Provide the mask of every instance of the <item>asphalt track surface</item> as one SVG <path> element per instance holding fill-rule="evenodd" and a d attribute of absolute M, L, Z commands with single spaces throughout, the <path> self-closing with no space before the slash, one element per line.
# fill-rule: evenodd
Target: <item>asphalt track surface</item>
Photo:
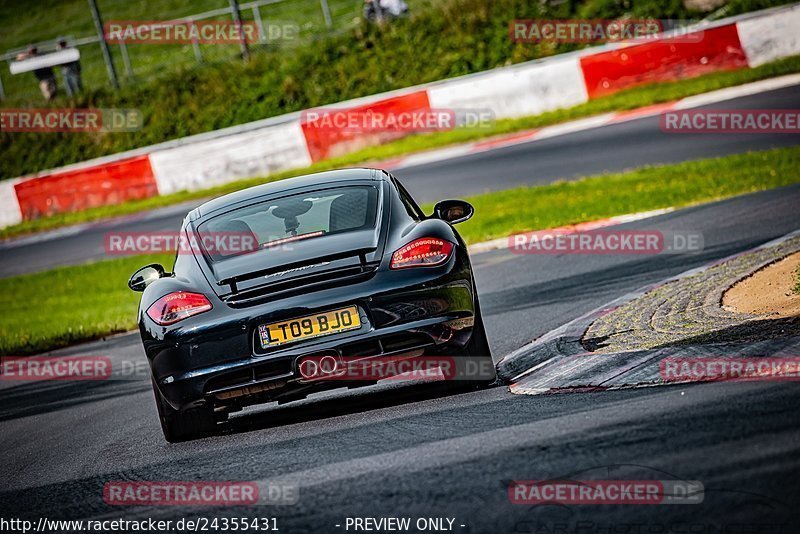
<path fill-rule="evenodd" d="M 133 519 L 171 519 L 213 517 L 276 518 L 280 532 L 356 532 L 345 528 L 347 517 L 393 517 L 454 519 L 452 532 L 488 533 L 633 532 L 797 532 L 797 504 L 800 500 L 800 397 L 797 383 L 719 383 L 537 396 L 513 395 L 504 387 L 452 394 L 437 383 L 383 386 L 331 393 L 283 406 L 265 405 L 234 416 L 218 435 L 187 443 L 168 445 L 161 437 L 149 382 L 137 381 L 18 383 L 0 381 L 0 518 Z M 705 250 L 688 255 L 516 255 L 502 249 L 474 257 L 479 292 L 495 359 L 543 333 L 628 291 L 763 243 L 797 229 L 800 186 L 792 186 L 685 209 L 623 226 L 668 231 L 703 231 Z M 690 505 L 511 505 L 506 490 L 509 481 L 542 479 L 695 480 L 705 485 L 704 502 Z M 294 505 L 215 507 L 123 507 L 106 505 L 101 496 L 106 482 L 131 481 L 262 481 L 299 487 L 299 500 Z M 144 360 L 136 334 L 61 351 L 67 354 L 108 354 L 115 362 Z"/>
<path fill-rule="evenodd" d="M 785 134 L 717 135 L 697 134 L 667 134 L 660 130 L 659 117 L 653 116 L 593 129 L 418 166 L 398 169 L 394 172 L 421 203 L 526 185 L 539 185 L 609 172 L 619 172 L 645 165 L 664 164 L 800 144 L 800 136 Z M 167 232 L 177 230 L 184 215 L 199 202 L 194 202 L 85 226 L 62 230 L 0 244 L 0 278 L 67 265 L 108 258 L 104 248 L 104 236 L 110 232 Z M 706 107 L 718 109 L 800 109 L 800 85 L 785 88 L 735 99 Z"/>

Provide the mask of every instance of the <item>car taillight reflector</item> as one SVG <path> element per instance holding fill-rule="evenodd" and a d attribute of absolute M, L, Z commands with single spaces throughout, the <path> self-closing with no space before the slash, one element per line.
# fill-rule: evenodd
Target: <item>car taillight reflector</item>
<path fill-rule="evenodd" d="M 186 292 L 174 292 L 162 297 L 152 304 L 147 310 L 147 315 L 159 325 L 168 325 L 173 324 L 189 317 L 212 309 L 212 305 L 204 295 L 196 293 Z"/>
<path fill-rule="evenodd" d="M 392 256 L 390 267 L 392 269 L 397 269 L 422 266 L 432 266 L 441 264 L 447 261 L 452 253 L 454 245 L 448 241 L 437 238 L 422 238 L 414 241 L 397 250 Z"/>

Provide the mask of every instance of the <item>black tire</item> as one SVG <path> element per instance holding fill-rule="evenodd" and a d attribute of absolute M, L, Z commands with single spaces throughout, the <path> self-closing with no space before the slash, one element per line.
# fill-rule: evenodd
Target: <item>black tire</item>
<path fill-rule="evenodd" d="M 196 439 L 213 430 L 215 426 L 215 420 L 213 412 L 210 408 L 195 408 L 184 411 L 175 410 L 163 397 L 156 385 L 154 380 L 152 380 L 153 389 L 162 431 L 165 438 L 168 442 L 174 443 Z"/>
<path fill-rule="evenodd" d="M 456 371 L 452 387 L 469 389 L 485 387 L 492 384 L 496 381 L 496 370 L 481 314 L 479 303 L 476 302 L 476 310 L 473 330 L 469 342 L 463 350 L 460 358 L 456 358 Z"/>

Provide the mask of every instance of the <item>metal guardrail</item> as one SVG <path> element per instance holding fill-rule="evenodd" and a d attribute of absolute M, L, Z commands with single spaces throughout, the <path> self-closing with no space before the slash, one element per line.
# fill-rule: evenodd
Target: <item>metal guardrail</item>
<path fill-rule="evenodd" d="M 259 41 L 251 44 L 257 47 L 272 44 L 266 38 L 263 8 L 284 4 L 288 4 L 295 0 L 252 0 L 238 5 L 240 12 L 249 12 L 259 31 Z M 66 39 L 70 47 L 82 47 L 94 45 L 101 45 L 102 41 L 100 35 L 89 35 L 80 37 L 66 36 L 31 44 L 38 48 L 40 52 L 54 51 L 58 40 Z M 233 5 L 207 11 L 165 20 L 165 22 L 196 22 L 223 16 L 234 17 Z M 119 52 L 127 81 L 135 80 L 134 68 L 135 64 L 125 43 L 111 45 Z M 318 9 L 327 31 L 333 31 L 335 23 L 328 0 L 309 0 L 304 9 L 318 3 Z M 8 50 L 0 55 L 0 61 L 13 62 L 19 54 L 27 51 L 29 45 Z M 195 62 L 201 63 L 205 60 L 201 45 L 193 41 L 192 48 Z M 0 75 L 0 99 L 5 99 L 6 95 L 1 72 Z M 352 25 L 344 22 L 339 29 L 344 30 Z M 109 77 L 116 77 L 116 73 L 109 73 Z M 169 59 L 165 59 L 164 63 L 169 63 Z M 356 7 L 357 3 L 353 1 L 353 6 Z"/>
<path fill-rule="evenodd" d="M 84 46 L 101 42 L 98 35 L 92 35 L 78 38 L 70 36 L 59 37 L 49 40 L 31 44 L 41 50 L 55 50 L 57 42 L 62 38 L 67 40 L 69 46 Z M 224 15 L 231 15 L 231 7 L 226 7 L 185 16 L 166 20 L 164 23 L 185 21 L 189 22 L 203 20 Z M 255 0 L 250 2 L 239 4 L 240 10 L 249 10 L 253 12 L 255 21 L 263 20 L 260 16 L 260 8 L 269 5 L 285 3 L 290 0 Z M 18 54 L 26 52 L 30 45 L 11 49 L 0 55 L 0 61 L 6 61 L 13 60 Z M 331 28 L 330 13 L 327 0 L 319 0 L 322 7 L 323 15 L 326 19 L 326 25 Z"/>

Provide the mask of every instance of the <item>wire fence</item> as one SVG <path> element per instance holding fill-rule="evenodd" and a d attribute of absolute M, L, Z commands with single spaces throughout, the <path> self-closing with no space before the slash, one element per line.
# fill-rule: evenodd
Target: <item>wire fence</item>
<path fill-rule="evenodd" d="M 363 0 L 256 0 L 239 4 L 242 22 L 256 24 L 258 39 L 248 45 L 254 53 L 297 46 L 320 36 L 344 32 L 356 25 L 362 13 Z M 108 43 L 120 86 L 131 85 L 176 70 L 198 64 L 241 60 L 240 44 L 204 44 L 193 40 L 190 44 Z M 40 54 L 56 51 L 58 41 L 63 40 L 80 51 L 80 62 L 84 87 L 89 88 L 111 85 L 111 81 L 103 56 L 100 37 L 96 33 L 83 35 L 65 34 L 55 35 L 50 39 L 10 49 L 0 56 L 0 61 L 6 62 L 6 68 L 0 68 L 0 99 L 15 101 L 42 99 L 34 75 L 30 72 L 12 75 L 7 67 L 32 45 L 36 46 Z M 228 0 L 213 0 L 222 7 L 198 13 L 168 13 L 161 19 L 158 13 L 146 15 L 149 20 L 178 21 L 189 23 L 205 21 L 233 21 L 233 10 Z M 113 7 L 106 9 L 101 6 L 103 21 L 124 20 L 131 22 L 132 18 L 115 14 Z M 269 29 L 290 26 L 294 29 L 291 39 L 274 37 Z M 87 6 L 86 17 L 91 22 L 91 13 Z"/>

